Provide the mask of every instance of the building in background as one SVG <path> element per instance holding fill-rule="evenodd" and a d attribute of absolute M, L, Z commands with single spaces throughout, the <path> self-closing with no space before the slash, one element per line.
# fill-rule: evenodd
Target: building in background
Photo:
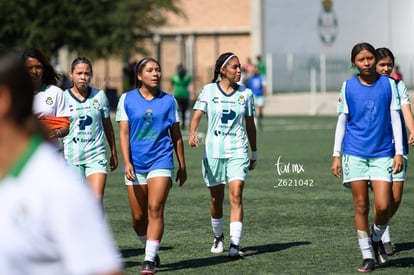
<path fill-rule="evenodd" d="M 312 87 L 318 91 L 339 90 L 341 83 L 353 73 L 350 66 L 350 52 L 353 45 L 359 42 L 368 42 L 377 47 L 388 47 L 395 53 L 396 61 L 404 75 L 408 86 L 414 87 L 414 37 L 412 33 L 414 26 L 414 0 L 393 1 L 389 0 L 288 0 L 209 0 L 179 0 L 180 7 L 187 16 L 183 18 L 172 14 L 168 16 L 169 24 L 156 30 L 152 36 L 141 39 L 136 43 L 148 50 L 148 54 L 159 59 L 163 70 L 162 89 L 170 91 L 169 77 L 174 73 L 177 64 L 182 63 L 193 76 L 195 88 L 197 92 L 204 84 L 211 81 L 215 60 L 222 52 L 231 51 L 239 55 L 242 66 L 249 56 L 254 62 L 259 54 L 266 60 L 268 85 L 274 93 L 283 92 L 309 91 Z M 102 88 L 107 87 L 113 88 L 120 94 L 125 90 L 123 69 L 125 66 L 120 59 L 111 58 L 107 60 L 94 61 L 95 85 Z M 133 54 L 129 62 L 137 62 L 143 55 Z"/>

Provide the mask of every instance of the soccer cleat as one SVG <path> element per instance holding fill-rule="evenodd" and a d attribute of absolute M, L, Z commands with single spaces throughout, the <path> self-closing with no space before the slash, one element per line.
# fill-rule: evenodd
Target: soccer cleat
<path fill-rule="evenodd" d="M 212 244 L 211 251 L 213 253 L 222 253 L 224 250 L 224 236 L 223 234 L 219 237 L 214 237 L 213 246 Z"/>
<path fill-rule="evenodd" d="M 229 256 L 233 258 L 238 258 L 243 257 L 243 252 L 241 252 L 239 246 L 235 245 L 231 243 L 230 245 L 229 252 Z"/>
<path fill-rule="evenodd" d="M 388 257 L 383 245 L 382 241 L 380 241 L 376 242 L 372 240 L 372 245 L 374 252 L 375 257 L 379 266 L 383 266 L 384 265 L 388 262 Z"/>
<path fill-rule="evenodd" d="M 157 254 L 154 260 L 154 264 L 156 268 L 159 268 L 160 266 L 160 258 L 158 254 Z"/>
<path fill-rule="evenodd" d="M 394 248 L 391 242 L 386 242 L 382 244 L 384 245 L 383 246 L 387 255 L 390 256 L 392 256 L 394 253 Z"/>
<path fill-rule="evenodd" d="M 362 264 L 357 270 L 359 272 L 361 272 L 366 273 L 364 272 L 369 272 L 373 271 L 375 267 L 373 259 L 364 259 L 363 263 Z"/>
<path fill-rule="evenodd" d="M 155 272 L 155 266 L 154 262 L 148 261 L 144 261 L 142 265 L 141 272 L 141 274 L 154 274 Z"/>

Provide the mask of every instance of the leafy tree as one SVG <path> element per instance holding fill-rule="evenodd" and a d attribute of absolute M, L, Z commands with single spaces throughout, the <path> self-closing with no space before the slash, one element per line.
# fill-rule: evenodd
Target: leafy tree
<path fill-rule="evenodd" d="M 64 46 L 73 51 L 98 57 L 105 57 L 112 54 L 121 54 L 126 57 L 133 50 L 138 50 L 136 40 L 149 35 L 153 29 L 166 23 L 165 12 L 171 12 L 185 16 L 176 4 L 177 0 L 65 0 L 58 1 L 54 0 L 0 0 L 0 44 L 10 47 L 21 49 L 29 47 L 37 47 L 50 56 L 56 54 L 58 50 Z"/>

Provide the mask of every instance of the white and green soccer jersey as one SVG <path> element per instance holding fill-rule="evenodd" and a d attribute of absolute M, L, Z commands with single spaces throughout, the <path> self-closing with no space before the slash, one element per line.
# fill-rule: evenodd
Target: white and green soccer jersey
<path fill-rule="evenodd" d="M 254 116 L 255 113 L 253 95 L 250 89 L 242 86 L 228 95 L 223 92 L 217 83 L 211 83 L 204 86 L 194 106 L 194 110 L 200 110 L 207 114 L 208 122 L 208 128 L 205 143 L 205 153 L 206 157 L 216 158 L 247 157 L 249 143 L 244 125 L 244 120 L 245 116 Z"/>
<path fill-rule="evenodd" d="M 89 95 L 82 101 L 75 97 L 69 89 L 64 92 L 71 113 L 70 120 L 70 130 L 68 135 L 64 137 L 63 141 L 64 147 L 64 155 L 69 164 L 74 165 L 78 165 L 85 164 L 93 160 L 95 161 L 106 158 L 106 148 L 105 137 L 102 119 L 110 117 L 110 111 L 108 99 L 104 91 L 94 88 L 90 88 Z"/>

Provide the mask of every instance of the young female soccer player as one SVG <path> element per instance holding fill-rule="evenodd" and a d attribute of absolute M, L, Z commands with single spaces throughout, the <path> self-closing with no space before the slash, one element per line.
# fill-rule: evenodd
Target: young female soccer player
<path fill-rule="evenodd" d="M 90 190 L 78 175 L 72 172 L 56 153 L 56 149 L 43 139 L 39 124 L 32 113 L 33 99 L 33 84 L 20 56 L 1 50 L 0 55 L 0 200 L 0 269 L 2 274 L 43 274 L 47 275 L 58 274 L 121 274 L 121 263 L 115 243 L 108 227 L 102 219 L 102 213 Z"/>
<path fill-rule="evenodd" d="M 53 67 L 43 53 L 37 49 L 32 48 L 24 51 L 23 56 L 24 61 L 33 83 L 35 96 L 34 98 L 33 109 L 38 118 L 49 130 L 48 136 L 51 142 L 59 149 L 61 149 L 61 144 L 58 138 L 62 138 L 68 134 L 69 130 L 69 120 L 70 112 L 63 95 L 63 91 L 56 85 L 59 79 L 59 75 L 55 71 Z"/>
<path fill-rule="evenodd" d="M 212 83 L 205 85 L 194 106 L 194 114 L 190 126 L 189 146 L 198 146 L 197 129 L 202 116 L 206 113 L 208 120 L 208 128 L 205 143 L 205 149 L 202 164 L 202 173 L 206 184 L 210 191 L 211 200 L 210 204 L 211 222 L 214 236 L 213 245 L 211 249 L 211 253 L 220 253 L 224 251 L 223 217 L 223 206 L 225 187 L 227 181 L 229 186 L 230 216 L 230 242 L 229 257 L 236 257 L 243 256 L 239 248 L 242 231 L 243 214 L 242 193 L 248 170 L 254 169 L 257 160 L 256 131 L 254 120 L 255 111 L 252 91 L 237 84 L 240 80 L 241 70 L 238 57 L 229 51 L 220 55 L 216 62 Z M 248 155 L 249 143 L 252 153 L 250 161 Z"/>
<path fill-rule="evenodd" d="M 179 126 L 180 119 L 177 104 L 173 96 L 160 90 L 161 68 L 159 62 L 152 58 L 148 57 L 139 61 L 135 66 L 136 78 L 136 89 L 124 93 L 119 100 L 116 119 L 119 123 L 120 131 L 120 148 L 125 167 L 125 183 L 127 188 L 134 229 L 139 238 L 145 245 L 145 258 L 141 269 L 141 274 L 154 274 L 156 266 L 159 266 L 159 260 L 158 253 L 164 229 L 164 208 L 171 185 L 174 172 L 173 151 L 175 150 L 179 167 L 178 167 L 176 179 L 180 186 L 186 181 L 187 177 L 183 142 Z"/>
<path fill-rule="evenodd" d="M 408 144 L 414 144 L 414 123 L 409 96 L 405 84 L 402 80 L 396 80 L 401 107 L 401 111 L 400 116 L 403 129 L 403 148 L 404 168 L 400 173 L 393 175 L 392 193 L 391 202 L 391 209 L 390 218 L 394 216 L 398 209 L 401 202 L 403 191 L 403 187 L 406 175 L 408 160 L 407 156 L 408 154 Z M 376 48 L 377 58 L 376 71 L 380 74 L 387 76 L 390 76 L 394 67 L 394 54 L 387 48 Z M 394 253 L 389 230 L 388 224 L 382 238 L 382 239 L 386 253 L 390 256 Z M 408 137 L 405 126 L 408 128 L 410 133 Z"/>
<path fill-rule="evenodd" d="M 384 265 L 388 260 L 381 239 L 389 219 L 389 210 L 391 191 L 392 173 L 397 173 L 401 171 L 403 166 L 402 149 L 402 132 L 399 114 L 398 96 L 394 80 L 378 74 L 375 69 L 376 59 L 375 49 L 369 43 L 359 43 L 354 46 L 351 53 L 351 63 L 358 69 L 359 74 L 344 82 L 342 86 L 338 106 L 339 115 L 336 130 L 332 165 L 331 169 L 334 176 L 339 177 L 343 176 L 343 183 L 350 183 L 354 204 L 354 218 L 359 244 L 363 259 L 363 264 L 358 268 L 358 272 L 368 272 L 374 270 L 374 264 L 371 249 L 371 243 L 373 248 L 375 257 L 379 265 Z M 374 220 L 370 239 L 370 230 L 368 222 L 369 206 L 368 185 L 371 181 L 374 197 Z M 340 156 L 342 151 L 342 166 Z"/>
<path fill-rule="evenodd" d="M 70 76 L 73 86 L 64 92 L 65 98 L 67 103 L 70 107 L 70 130 L 68 135 L 63 139 L 64 149 L 64 155 L 69 165 L 75 168 L 82 176 L 86 178 L 94 193 L 103 206 L 103 198 L 106 181 L 107 171 L 107 158 L 105 136 L 110 149 L 110 167 L 111 171 L 115 170 L 118 165 L 117 153 L 113 128 L 110 116 L 110 109 L 107 97 L 103 90 L 99 90 L 89 86 L 93 75 L 92 63 L 86 57 L 79 57 L 72 61 Z"/>

